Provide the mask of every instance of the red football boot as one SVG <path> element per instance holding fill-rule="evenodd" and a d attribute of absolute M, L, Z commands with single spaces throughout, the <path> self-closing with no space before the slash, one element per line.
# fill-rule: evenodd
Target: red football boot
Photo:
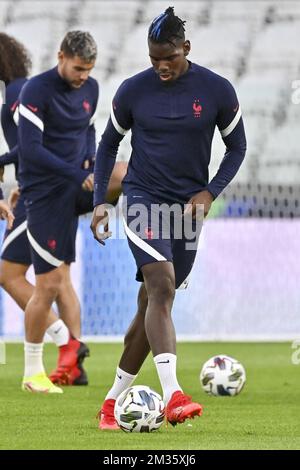
<path fill-rule="evenodd" d="M 51 373 L 50 379 L 53 383 L 61 385 L 87 385 L 88 381 L 86 373 L 82 366 L 84 359 L 89 356 L 89 349 L 85 344 L 70 336 L 69 342 L 65 345 L 59 347 L 59 356 L 56 370 Z"/>
<path fill-rule="evenodd" d="M 168 422 L 169 422 L 174 426 L 178 423 L 183 423 L 186 419 L 193 418 L 196 416 L 201 416 L 203 410 L 201 405 L 192 401 L 190 396 L 185 395 L 182 391 L 177 391 L 173 393 L 166 407 L 166 412 L 165 414 Z"/>
<path fill-rule="evenodd" d="M 114 414 L 114 409 L 116 400 L 112 399 L 109 399 L 105 400 L 97 416 L 98 420 L 99 418 L 99 423 L 98 427 L 103 430 L 106 429 L 111 430 L 115 430 L 120 429 L 120 428 L 117 423 Z"/>

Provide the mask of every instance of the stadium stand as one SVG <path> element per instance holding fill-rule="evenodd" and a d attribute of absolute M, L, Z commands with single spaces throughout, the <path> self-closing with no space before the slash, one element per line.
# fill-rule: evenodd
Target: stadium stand
<path fill-rule="evenodd" d="M 173 2 L 179 15 L 188 21 L 188 36 L 192 42 L 191 60 L 196 61 L 227 77 L 236 86 L 242 107 L 248 138 L 248 157 L 232 185 L 241 184 L 297 184 L 300 165 L 299 145 L 296 136 L 299 107 L 291 102 L 292 84 L 300 70 L 300 60 L 298 44 L 300 29 L 300 4 L 293 1 L 203 1 Z M 94 73 L 101 83 L 102 90 L 96 124 L 98 139 L 101 135 L 110 109 L 111 99 L 118 85 L 127 77 L 149 66 L 146 50 L 146 33 L 150 20 L 169 3 L 164 1 L 79 1 L 0 1 L 0 23 L 2 30 L 19 38 L 30 49 L 33 59 L 33 75 L 55 64 L 56 54 L 61 37 L 67 29 L 87 29 L 93 34 L 99 45 L 99 58 Z M 214 174 L 223 155 L 223 144 L 216 132 L 210 174 Z M 130 135 L 121 144 L 119 159 L 128 160 L 130 153 Z M 5 149 L 1 141 L 1 150 Z"/>

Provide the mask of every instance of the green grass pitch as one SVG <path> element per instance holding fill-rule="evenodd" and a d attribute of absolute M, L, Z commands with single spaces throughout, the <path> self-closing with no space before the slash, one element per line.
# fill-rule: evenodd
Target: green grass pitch
<path fill-rule="evenodd" d="M 65 388 L 63 395 L 49 396 L 32 395 L 21 391 L 20 384 L 23 368 L 23 344 L 7 344 L 7 365 L 0 365 L 0 449 L 58 449 L 145 450 L 252 449 L 300 449 L 300 367 L 291 363 L 292 349 L 290 343 L 269 344 L 253 343 L 183 343 L 178 345 L 178 377 L 186 393 L 190 394 L 204 406 L 204 416 L 174 427 L 163 425 L 158 432 L 151 434 L 127 434 L 121 431 L 101 431 L 97 429 L 96 414 L 108 388 L 112 382 L 116 365 L 122 348 L 122 344 L 90 344 L 91 357 L 85 361 L 90 381 L 90 386 Z M 242 362 L 247 371 L 247 385 L 239 396 L 231 398 L 221 398 L 209 397 L 201 390 L 198 378 L 201 366 L 207 359 L 216 354 L 232 355 Z M 135 384 L 148 385 L 161 392 L 152 360 L 149 357 Z M 45 345 L 45 360 L 48 372 L 56 363 L 56 348 L 52 345 Z"/>

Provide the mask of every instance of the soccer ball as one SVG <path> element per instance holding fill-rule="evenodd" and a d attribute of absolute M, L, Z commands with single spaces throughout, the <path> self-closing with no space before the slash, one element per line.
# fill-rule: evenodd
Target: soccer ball
<path fill-rule="evenodd" d="M 164 404 L 160 395 L 147 386 L 137 385 L 139 386 L 133 386 L 127 389 L 120 394 L 116 401 L 114 414 L 117 422 L 121 429 L 126 432 L 146 432 L 148 433 L 157 430 L 161 425 L 164 419 Z"/>
<path fill-rule="evenodd" d="M 219 355 L 211 358 L 204 364 L 200 374 L 200 381 L 205 392 L 210 395 L 219 396 L 233 396 L 239 394 L 245 385 L 246 377 L 245 369 L 240 362 L 233 358 L 225 355 Z"/>

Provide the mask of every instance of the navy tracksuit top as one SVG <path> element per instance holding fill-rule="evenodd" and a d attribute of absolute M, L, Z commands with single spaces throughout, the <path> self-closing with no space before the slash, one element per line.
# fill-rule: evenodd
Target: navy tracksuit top
<path fill-rule="evenodd" d="M 131 145 L 132 151 L 127 174 L 123 182 L 123 187 L 125 194 L 133 191 L 148 194 L 160 202 L 174 202 L 185 203 L 196 193 L 206 189 L 216 198 L 236 174 L 244 158 L 246 150 L 246 140 L 240 106 L 234 89 L 228 80 L 203 67 L 190 62 L 188 71 L 173 82 L 162 82 L 152 67 L 124 81 L 119 88 L 113 100 L 110 118 L 101 139 L 96 157 L 94 206 L 104 203 L 106 190 L 116 157 L 119 144 L 128 129 L 132 131 Z M 217 174 L 210 180 L 208 171 L 211 155 L 211 146 L 216 125 L 221 133 L 226 149 L 225 154 Z"/>

